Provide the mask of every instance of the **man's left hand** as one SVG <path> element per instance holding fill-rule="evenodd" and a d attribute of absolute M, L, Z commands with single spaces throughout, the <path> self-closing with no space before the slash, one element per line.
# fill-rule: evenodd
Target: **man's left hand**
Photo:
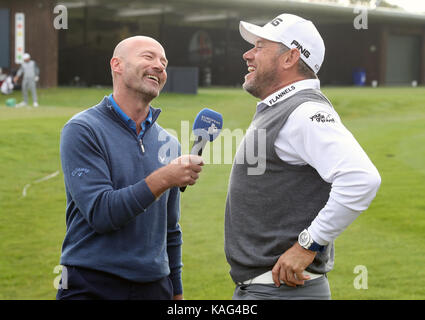
<path fill-rule="evenodd" d="M 303 272 L 313 261 L 317 253 L 312 251 L 302 248 L 297 241 L 293 246 L 281 255 L 277 262 L 274 266 L 272 270 L 273 280 L 276 286 L 279 287 L 281 282 L 279 281 L 281 280 L 287 285 L 293 287 L 297 285 L 304 285 L 304 280 L 308 280 L 311 278 L 303 274 Z"/>
<path fill-rule="evenodd" d="M 174 296 L 173 295 L 173 300 L 183 300 L 183 294 L 179 294 Z"/>

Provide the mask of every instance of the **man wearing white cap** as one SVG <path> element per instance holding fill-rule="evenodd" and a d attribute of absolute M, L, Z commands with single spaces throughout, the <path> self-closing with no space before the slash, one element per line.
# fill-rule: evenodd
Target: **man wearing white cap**
<path fill-rule="evenodd" d="M 16 75 L 14 79 L 15 84 L 23 74 L 22 87 L 23 101 L 16 106 L 20 107 L 28 105 L 28 90 L 30 90 L 32 94 L 33 104 L 34 107 L 38 107 L 37 95 L 36 90 L 36 84 L 39 79 L 39 69 L 35 61 L 31 60 L 30 54 L 24 52 L 23 58 L 23 62 Z"/>
<path fill-rule="evenodd" d="M 336 111 L 321 91 L 317 74 L 324 60 L 325 48 L 323 40 L 312 22 L 291 14 L 282 14 L 262 27 L 245 22 L 240 22 L 240 32 L 243 38 L 255 46 L 243 55 L 248 67 L 243 88 L 252 95 L 260 99 L 253 120 L 236 154 L 230 177 L 225 216 L 225 250 L 227 260 L 231 267 L 230 274 L 236 285 L 233 299 L 331 299 L 331 294 L 326 274 L 333 269 L 334 261 L 334 240 L 362 211 L 366 210 L 375 196 L 381 181 L 378 171 L 353 136 L 344 126 Z M 258 163 L 264 163 L 262 170 L 252 170 L 249 152 L 259 157 Z"/>

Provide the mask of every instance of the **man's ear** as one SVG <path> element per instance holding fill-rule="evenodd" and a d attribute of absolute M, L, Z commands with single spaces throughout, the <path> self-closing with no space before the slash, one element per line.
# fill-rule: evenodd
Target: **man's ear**
<path fill-rule="evenodd" d="M 121 60 L 117 57 L 112 57 L 110 61 L 110 63 L 111 71 L 117 73 L 122 73 L 122 69 Z"/>
<path fill-rule="evenodd" d="M 283 59 L 282 63 L 282 67 L 286 70 L 288 70 L 296 66 L 300 58 L 300 52 L 298 49 L 292 48 L 288 54 L 288 52 L 282 55 L 282 59 Z"/>

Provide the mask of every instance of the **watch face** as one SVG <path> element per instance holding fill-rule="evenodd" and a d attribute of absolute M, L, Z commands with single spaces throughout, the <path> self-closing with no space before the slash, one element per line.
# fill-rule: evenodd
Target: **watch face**
<path fill-rule="evenodd" d="M 305 246 L 309 243 L 310 239 L 310 236 L 307 230 L 304 230 L 304 231 L 300 233 L 299 238 L 299 242 L 301 246 Z"/>

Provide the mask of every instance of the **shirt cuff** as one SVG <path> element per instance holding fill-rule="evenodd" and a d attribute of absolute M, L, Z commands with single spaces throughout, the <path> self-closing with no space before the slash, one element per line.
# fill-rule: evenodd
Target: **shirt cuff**
<path fill-rule="evenodd" d="M 169 276 L 172 282 L 173 288 L 173 293 L 174 297 L 176 295 L 183 294 L 183 288 L 182 283 L 181 274 L 180 272 L 176 274 L 170 274 L 170 276 Z"/>
<path fill-rule="evenodd" d="M 144 179 L 132 186 L 132 188 L 133 194 L 141 210 L 145 210 L 147 208 L 155 201 L 155 197 L 146 183 L 145 179 Z"/>

